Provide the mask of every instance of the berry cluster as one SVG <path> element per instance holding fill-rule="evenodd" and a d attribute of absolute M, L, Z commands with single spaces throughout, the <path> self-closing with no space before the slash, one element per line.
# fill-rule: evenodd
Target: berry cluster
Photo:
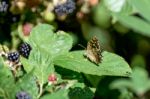
<path fill-rule="evenodd" d="M 19 62 L 19 59 L 20 55 L 21 55 L 26 58 L 28 58 L 31 50 L 32 49 L 30 45 L 28 43 L 24 43 L 20 45 L 19 50 L 19 54 L 16 50 L 16 52 L 9 52 L 7 56 L 7 59 L 11 62 L 17 62 L 15 63 Z"/>
<path fill-rule="evenodd" d="M 31 96 L 27 93 L 23 91 L 22 91 L 18 93 L 17 92 L 16 99 L 31 99 Z"/>
<path fill-rule="evenodd" d="M 19 54 L 18 52 L 10 52 L 9 54 L 8 52 L 8 57 L 7 57 L 9 61 L 14 62 L 18 62 L 19 60 L 20 55 Z"/>
<path fill-rule="evenodd" d="M 67 0 L 66 2 L 62 4 L 57 4 L 59 5 L 55 6 L 55 10 L 54 8 L 55 13 L 59 16 L 66 14 L 68 14 L 72 13 L 75 9 L 75 2 L 72 0 Z"/>
<path fill-rule="evenodd" d="M 20 45 L 19 50 L 20 55 L 24 56 L 22 57 L 28 58 L 31 50 L 32 50 L 31 46 L 27 43 L 24 43 Z"/>

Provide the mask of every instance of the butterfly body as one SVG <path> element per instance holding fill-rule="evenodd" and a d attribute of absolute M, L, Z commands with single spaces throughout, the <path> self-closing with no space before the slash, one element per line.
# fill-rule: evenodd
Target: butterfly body
<path fill-rule="evenodd" d="M 95 37 L 93 37 L 88 43 L 87 45 L 86 52 L 84 55 L 85 56 L 92 62 L 98 65 L 101 61 L 102 59 L 101 50 L 98 39 Z"/>

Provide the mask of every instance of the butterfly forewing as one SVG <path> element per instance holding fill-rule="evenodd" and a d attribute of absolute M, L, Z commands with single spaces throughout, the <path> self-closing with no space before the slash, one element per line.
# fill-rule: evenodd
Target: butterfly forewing
<path fill-rule="evenodd" d="M 96 64 L 99 64 L 101 61 L 101 50 L 98 39 L 95 37 L 94 37 L 88 42 L 86 52 L 86 56 L 88 59 Z"/>

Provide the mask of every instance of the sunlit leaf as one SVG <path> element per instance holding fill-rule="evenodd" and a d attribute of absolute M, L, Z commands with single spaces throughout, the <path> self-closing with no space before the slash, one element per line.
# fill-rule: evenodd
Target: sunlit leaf
<path fill-rule="evenodd" d="M 71 36 L 62 31 L 58 31 L 58 32 L 54 34 L 53 29 L 53 27 L 49 25 L 45 24 L 41 24 L 37 26 L 31 31 L 31 36 L 29 38 L 29 43 L 33 46 L 31 47 L 35 48 L 33 47 L 40 48 L 44 51 L 50 54 L 51 56 L 52 57 L 57 56 L 57 55 L 62 53 L 67 52 L 71 49 L 73 41 Z"/>
<path fill-rule="evenodd" d="M 125 4 L 126 0 L 104 0 L 105 3 L 108 9 L 114 12 L 120 12 L 122 8 Z"/>
<path fill-rule="evenodd" d="M 122 57 L 119 56 L 105 51 L 102 54 L 103 58 L 102 59 L 102 63 L 99 63 L 99 66 L 96 65 L 88 60 L 89 59 L 84 58 L 83 53 L 84 55 L 84 51 L 73 51 L 75 52 L 71 52 L 67 54 L 58 56 L 54 61 L 55 64 L 64 68 L 79 72 L 81 72 L 87 74 L 102 76 L 104 75 L 121 76 L 130 76 L 131 70 L 129 66 Z"/>

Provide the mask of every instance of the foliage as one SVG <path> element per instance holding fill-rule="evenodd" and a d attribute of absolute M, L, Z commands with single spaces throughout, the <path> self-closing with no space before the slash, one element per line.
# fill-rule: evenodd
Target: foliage
<path fill-rule="evenodd" d="M 149 91 L 150 87 L 149 83 L 150 47 L 150 30 L 149 32 L 150 24 L 150 0 L 0 0 L 0 81 L 0 99 L 15 99 L 18 94 L 22 93 L 33 99 L 87 99 L 145 99 L 149 97 Z M 99 42 L 100 48 L 102 51 L 102 60 L 99 64 L 95 64 L 85 57 L 87 43 L 93 36 L 96 36 Z M 27 45 L 20 48 L 20 44 L 25 44 Z M 19 54 L 11 54 L 15 52 Z M 82 49 L 79 45 L 83 46 Z M 133 73 L 131 72 L 133 67 Z"/>
<path fill-rule="evenodd" d="M 149 0 L 139 1 L 141 0 L 136 1 L 138 0 L 126 0 L 126 1 L 127 2 L 130 4 L 127 6 L 133 6 L 137 13 L 141 16 L 142 16 L 142 18 L 136 17 L 138 16 L 131 15 L 127 9 L 126 7 L 126 10 L 128 11 L 121 11 L 118 13 L 114 13 L 115 11 L 112 13 L 113 17 L 118 18 L 115 20 L 117 20 L 127 27 L 128 27 L 136 31 L 141 34 L 149 37 L 150 36 L 149 27 L 150 29 L 150 25 L 149 21 L 150 19 L 149 15 L 150 16 L 148 12 L 149 12 L 150 7 L 148 5 L 150 4 Z M 122 3 L 120 3 L 120 7 L 118 3 L 118 9 L 120 8 L 121 10 L 122 5 L 121 7 Z M 125 2 L 125 1 L 125 0 L 121 0 L 123 1 L 121 2 Z M 112 7 L 115 5 L 113 4 L 112 4 Z M 116 9 L 114 8 L 112 8 L 112 9 Z M 108 0 L 107 2 L 109 2 Z M 116 1 L 117 3 L 117 0 Z M 117 4 L 116 5 L 117 7 Z"/>
<path fill-rule="evenodd" d="M 149 80 L 147 72 L 142 68 L 138 67 L 135 67 L 133 70 L 132 76 L 131 77 L 133 78 L 129 79 L 122 79 L 114 81 L 111 85 L 112 88 L 116 88 L 120 90 L 120 91 L 124 89 L 128 89 L 135 93 L 139 98 L 145 97 L 144 96 L 144 94 L 148 91 L 150 90 L 150 80 Z"/>
<path fill-rule="evenodd" d="M 72 37 L 64 32 L 60 31 L 54 34 L 53 32 L 53 28 L 49 25 L 45 24 L 40 24 L 33 29 L 29 38 L 28 43 L 32 46 L 32 50 L 30 55 L 28 59 L 22 57 L 21 60 L 22 65 L 23 63 L 23 67 L 27 73 L 22 77 L 15 83 L 13 82 L 9 84 L 13 85 L 13 83 L 16 90 L 17 91 L 15 91 L 8 95 L 8 97 L 14 97 L 14 94 L 19 90 L 27 91 L 34 98 L 39 98 L 43 95 L 49 95 L 47 96 L 43 96 L 43 98 L 41 99 L 46 99 L 46 97 L 51 97 L 54 99 L 62 94 L 66 94 L 65 98 L 63 99 L 67 99 L 67 94 L 69 90 L 68 87 L 66 91 L 65 90 L 65 89 L 59 91 L 54 94 L 54 93 L 43 94 L 45 89 L 44 85 L 49 86 L 47 83 L 48 83 L 48 78 L 49 74 L 55 73 L 55 67 L 53 66 L 58 66 L 74 71 L 81 73 L 88 74 L 100 76 L 106 75 L 117 76 L 130 76 L 131 70 L 128 65 L 121 57 L 116 55 L 109 52 L 103 52 L 103 58 L 102 63 L 99 64 L 99 66 L 96 65 L 83 57 L 84 51 L 76 51 L 70 52 L 69 50 L 71 49 L 72 45 Z M 92 99 L 90 98 L 86 98 L 86 96 L 88 96 L 88 92 L 87 95 L 84 95 L 80 97 L 84 97 L 87 99 Z M 71 90 L 71 94 L 72 92 L 74 90 L 76 90 L 76 88 Z M 83 93 L 84 92 L 89 90 L 84 89 Z M 59 78 L 59 80 L 64 80 L 60 78 Z M 74 84 L 69 87 L 69 88 L 73 86 Z M 43 35 L 38 35 L 41 33 Z M 6 98 L 5 94 L 1 94 L 4 95 Z M 11 74 L 12 80 L 13 78 Z M 0 89 L 4 90 L 3 88 Z M 37 81 L 38 85 L 36 83 Z M 39 92 L 37 91 L 40 90 Z M 70 93 L 69 96 L 71 95 Z M 75 97 L 77 96 L 72 96 Z M 74 98 L 77 99 L 79 98 Z"/>

